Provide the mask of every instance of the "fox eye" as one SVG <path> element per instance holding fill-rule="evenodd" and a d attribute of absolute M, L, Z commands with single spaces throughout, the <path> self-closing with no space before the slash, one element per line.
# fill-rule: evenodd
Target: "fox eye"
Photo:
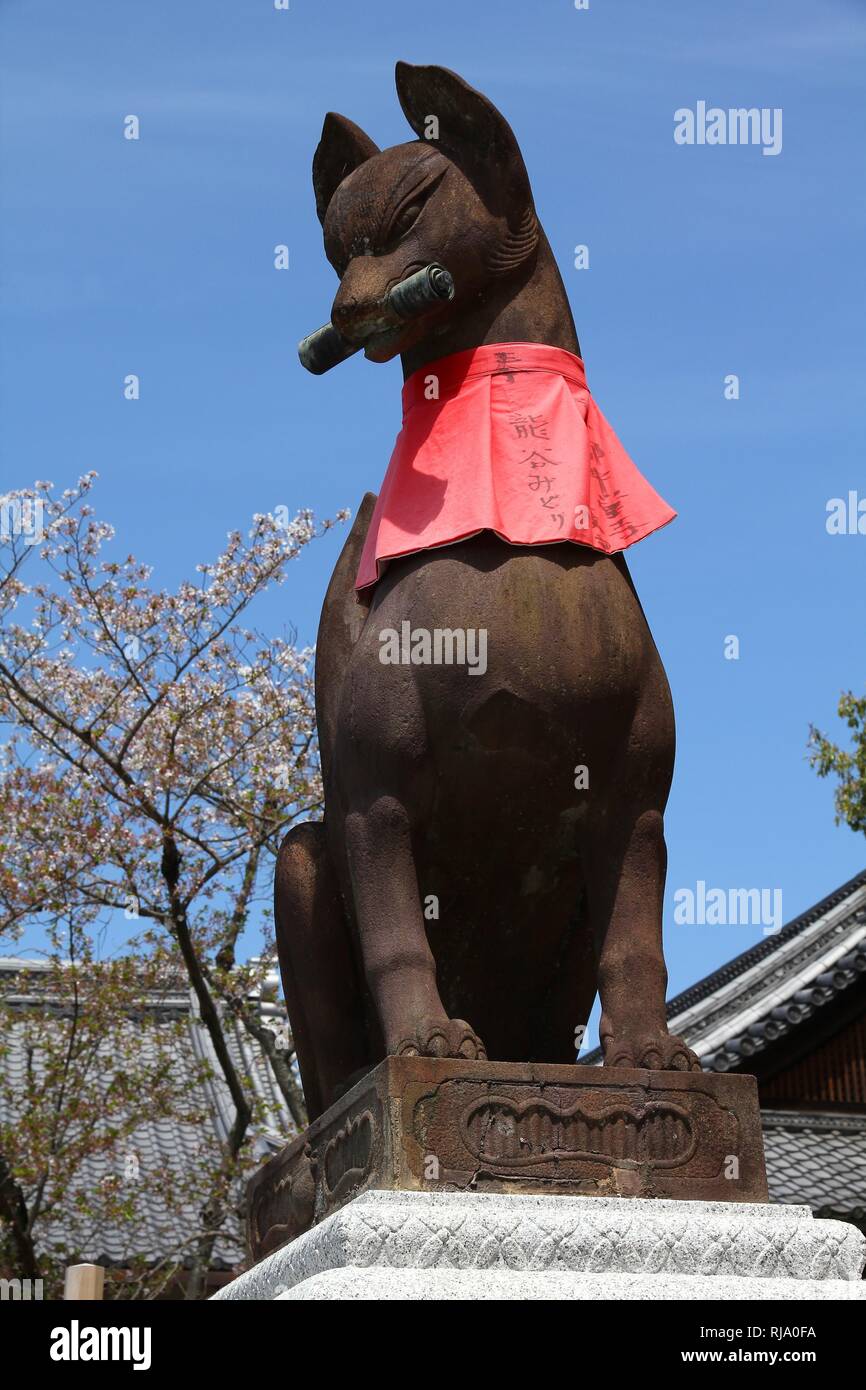
<path fill-rule="evenodd" d="M 420 214 L 422 207 L 421 202 L 415 201 L 400 209 L 392 221 L 389 230 L 389 241 L 403 236 L 412 226 Z"/>

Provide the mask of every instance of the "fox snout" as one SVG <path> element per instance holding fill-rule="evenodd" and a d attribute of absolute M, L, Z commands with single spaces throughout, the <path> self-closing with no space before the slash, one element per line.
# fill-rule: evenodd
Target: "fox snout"
<path fill-rule="evenodd" d="M 391 286 L 382 305 L 382 313 L 374 317 L 368 312 L 363 315 L 365 326 L 363 341 L 352 343 L 330 322 L 301 340 L 298 349 L 300 363 L 315 375 L 321 375 L 354 354 L 363 345 L 375 360 L 386 360 L 399 350 L 397 343 L 403 336 L 400 326 L 409 324 L 425 317 L 455 298 L 454 279 L 444 266 L 433 261 Z M 395 318 L 400 324 L 392 330 L 390 324 Z M 383 331 L 378 328 L 380 322 L 386 325 Z"/>
<path fill-rule="evenodd" d="M 392 286 L 419 268 L 418 264 L 409 265 L 402 271 L 389 272 L 389 268 L 376 256 L 358 256 L 350 262 L 342 278 L 332 306 L 331 321 L 340 334 L 347 342 L 361 346 L 372 335 L 398 327 L 400 320 L 387 306 L 387 295 Z"/>

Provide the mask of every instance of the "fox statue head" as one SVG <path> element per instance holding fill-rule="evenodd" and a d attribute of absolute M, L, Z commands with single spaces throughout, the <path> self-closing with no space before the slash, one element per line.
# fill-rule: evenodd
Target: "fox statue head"
<path fill-rule="evenodd" d="M 405 377 L 437 358 L 485 344 L 500 342 L 540 342 L 581 354 L 560 274 L 537 216 L 525 165 L 511 127 L 488 99 L 447 68 L 396 63 L 396 84 L 401 107 L 418 139 L 382 151 L 358 126 L 342 115 L 328 113 L 313 161 L 313 183 L 327 257 L 341 278 L 330 319 L 341 337 L 378 363 L 401 355 Z M 444 265 L 455 281 L 455 296 L 409 322 L 382 323 L 382 305 L 390 289 L 434 261 Z"/>

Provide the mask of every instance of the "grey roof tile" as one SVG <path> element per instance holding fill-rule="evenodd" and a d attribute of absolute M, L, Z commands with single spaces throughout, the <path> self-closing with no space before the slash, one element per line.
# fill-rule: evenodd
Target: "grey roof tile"
<path fill-rule="evenodd" d="M 859 1221 L 866 1219 L 866 1116 L 805 1112 L 763 1111 L 762 1120 L 770 1196 L 777 1203 L 810 1205 L 817 1215 Z"/>
<path fill-rule="evenodd" d="M 163 1118 L 139 1126 L 124 1147 L 124 1181 L 140 1181 L 148 1190 L 138 1197 L 135 1228 L 103 1226 L 87 1232 L 77 1252 L 82 1260 L 121 1265 L 131 1258 L 159 1259 L 197 1234 L 201 1226 L 194 1206 L 166 1200 L 158 1191 L 161 1175 L 187 1175 L 194 1170 L 203 1150 L 211 1153 L 225 1138 L 233 1116 L 230 1097 L 215 1060 L 205 1031 L 198 1020 L 188 995 L 179 994 L 160 1008 L 168 1026 L 181 1017 L 185 1023 L 177 1044 L 176 1062 L 186 1077 L 196 1072 L 202 1060 L 210 1060 L 213 1076 L 190 1093 L 189 1101 L 205 1115 L 201 1127 Z M 235 1023 L 226 1028 L 230 1055 L 264 1107 L 265 1117 L 261 1133 L 256 1136 L 262 1146 L 273 1148 L 295 1133 L 291 1118 L 261 1047 Z M 38 988 L 39 969 L 30 970 L 31 962 L 0 961 L 0 972 L 24 971 L 30 1003 L 22 1012 L 22 1023 L 5 1035 L 6 1051 L 0 1062 L 13 1092 L 22 1090 L 28 1059 L 24 1039 L 26 1009 L 40 1007 Z M 244 1239 L 240 1219 L 233 1211 L 216 1243 L 213 1266 L 224 1269 L 234 1267 L 244 1255 Z M 86 1158 L 76 1180 L 89 1192 L 118 1168 L 103 1155 Z M 72 1221 L 59 1220 L 46 1226 L 46 1239 L 61 1241 L 70 1238 Z M 145 1056 L 152 1043 L 144 1032 L 141 1043 Z M 134 1164 L 126 1171 L 126 1155 L 134 1155 Z M 140 1177 L 133 1176 L 136 1164 Z"/>

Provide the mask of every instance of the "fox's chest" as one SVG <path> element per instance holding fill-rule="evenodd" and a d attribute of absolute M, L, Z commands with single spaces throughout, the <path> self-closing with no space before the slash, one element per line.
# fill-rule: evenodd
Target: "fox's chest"
<path fill-rule="evenodd" d="M 482 708 L 488 711 L 482 723 L 498 709 L 514 723 L 518 711 L 523 735 L 535 720 L 549 729 L 613 701 L 630 707 L 639 688 L 653 644 L 623 564 L 572 544 L 518 549 L 487 533 L 460 544 L 393 562 L 377 587 L 365 627 L 350 657 L 342 706 L 356 737 L 396 737 L 413 743 L 416 730 L 477 728 Z"/>

